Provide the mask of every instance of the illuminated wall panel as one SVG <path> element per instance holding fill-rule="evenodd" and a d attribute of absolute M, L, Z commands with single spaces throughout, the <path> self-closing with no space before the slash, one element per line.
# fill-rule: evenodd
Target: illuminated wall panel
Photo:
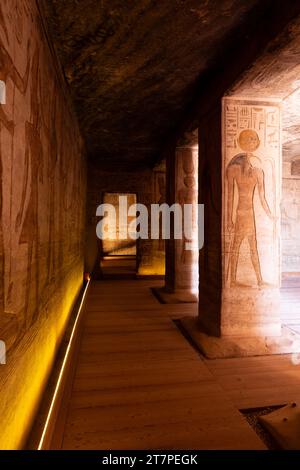
<path fill-rule="evenodd" d="M 5 103 L 0 104 L 0 176 L 1 190 L 0 247 L 0 339 L 6 343 L 8 353 L 6 365 L 0 365 L 0 449 L 19 448 L 25 440 L 58 345 L 75 299 L 82 285 L 83 261 L 83 234 L 86 175 L 82 143 L 76 120 L 73 116 L 56 60 L 49 48 L 35 0 L 0 0 L 0 80 L 5 83 Z"/>

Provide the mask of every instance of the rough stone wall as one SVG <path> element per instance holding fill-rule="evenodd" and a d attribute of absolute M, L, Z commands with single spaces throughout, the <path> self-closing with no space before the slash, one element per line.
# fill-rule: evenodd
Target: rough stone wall
<path fill-rule="evenodd" d="M 96 209 L 103 201 L 104 192 L 137 193 L 137 203 L 142 203 L 147 207 L 150 215 L 150 207 L 151 203 L 157 203 L 161 204 L 165 199 L 165 169 L 163 164 L 153 169 L 147 169 L 139 171 L 126 173 L 122 172 L 116 173 L 103 171 L 94 167 L 90 166 L 88 173 L 88 177 L 89 183 L 87 195 L 87 222 L 86 251 L 86 271 L 92 271 L 99 254 L 99 242 L 96 237 L 96 226 L 100 219 L 96 214 Z M 164 243 L 160 240 L 151 240 L 149 234 L 149 240 L 144 240 L 140 239 L 137 243 L 138 273 L 141 275 L 163 275 L 165 270 L 164 255 Z"/>
<path fill-rule="evenodd" d="M 129 1 L 111 0 L 107 1 L 91 0 L 82 1 L 68 0 L 45 0 L 53 38 L 62 62 L 86 140 L 89 154 L 108 164 L 112 162 L 129 165 L 154 160 L 159 152 L 166 136 L 172 132 L 182 112 L 189 104 L 192 97 L 191 92 L 198 92 L 200 86 L 197 82 L 199 75 L 209 67 L 218 65 L 219 53 L 232 45 L 230 32 L 241 22 L 245 22 L 251 9 L 262 2 L 258 0 L 212 0 L 204 2 L 197 0 L 161 0 L 157 2 L 149 0 Z"/>
<path fill-rule="evenodd" d="M 0 340 L 5 341 L 7 353 L 6 365 L 0 365 L 0 414 L 1 418 L 0 449 L 19 448 L 23 443 L 31 423 L 58 345 L 83 279 L 83 232 L 85 212 L 86 172 L 82 140 L 65 91 L 65 86 L 55 58 L 49 46 L 40 15 L 35 0 L 0 0 L 0 78 L 6 89 L 6 102 L 0 105 L 0 182 L 1 186 L 0 251 Z"/>

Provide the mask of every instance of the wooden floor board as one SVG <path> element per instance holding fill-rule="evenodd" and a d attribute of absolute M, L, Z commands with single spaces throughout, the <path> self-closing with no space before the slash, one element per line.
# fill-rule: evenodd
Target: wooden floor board
<path fill-rule="evenodd" d="M 67 408 L 61 448 L 66 449 L 263 449 L 264 445 L 240 413 L 240 409 L 265 407 L 300 400 L 300 359 L 297 355 L 268 356 L 230 359 L 206 360 L 196 351 L 181 334 L 172 320 L 197 313 L 197 304 L 160 304 L 152 293 L 151 287 L 161 287 L 161 281 L 127 280 L 107 280 L 91 283 L 84 310 L 83 333 L 69 402 L 62 405 Z M 297 291 L 286 287 L 282 290 L 283 308 L 283 322 L 299 332 L 300 311 Z"/>
<path fill-rule="evenodd" d="M 102 282 L 92 282 L 83 314 L 84 318 L 83 335 L 70 400 L 68 405 L 67 417 L 63 431 L 62 449 L 263 449 L 264 445 L 234 405 L 230 397 L 219 382 L 219 378 L 182 335 L 171 319 L 196 313 L 196 305 L 177 305 L 173 306 L 160 304 L 152 294 L 151 287 L 159 285 L 149 281 L 107 280 Z"/>
<path fill-rule="evenodd" d="M 268 356 L 232 359 L 223 359 L 211 361 L 207 360 L 205 362 L 207 366 L 231 399 L 237 408 L 256 408 L 287 403 L 300 400 L 300 366 L 296 357 L 292 355 L 277 355 L 273 356 Z"/>

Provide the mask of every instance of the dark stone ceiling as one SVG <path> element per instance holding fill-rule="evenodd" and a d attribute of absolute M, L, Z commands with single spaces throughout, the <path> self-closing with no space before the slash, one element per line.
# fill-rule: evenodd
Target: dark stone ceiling
<path fill-rule="evenodd" d="M 158 157 L 163 144 L 176 128 L 192 101 L 200 77 L 214 66 L 219 57 L 230 47 L 235 29 L 246 21 L 251 11 L 261 0 L 71 0 L 45 0 L 46 14 L 50 32 L 67 80 L 90 158 L 103 164 L 130 166 L 154 162 Z"/>

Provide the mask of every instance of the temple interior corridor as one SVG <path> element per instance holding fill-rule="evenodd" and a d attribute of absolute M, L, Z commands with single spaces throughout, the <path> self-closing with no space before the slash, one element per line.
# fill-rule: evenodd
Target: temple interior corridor
<path fill-rule="evenodd" d="M 44 450 L 99 451 L 153 452 L 160 449 L 170 453 L 198 450 L 300 450 L 300 0 L 0 0 L 0 468 L 2 451 L 29 450 L 40 456 Z"/>

